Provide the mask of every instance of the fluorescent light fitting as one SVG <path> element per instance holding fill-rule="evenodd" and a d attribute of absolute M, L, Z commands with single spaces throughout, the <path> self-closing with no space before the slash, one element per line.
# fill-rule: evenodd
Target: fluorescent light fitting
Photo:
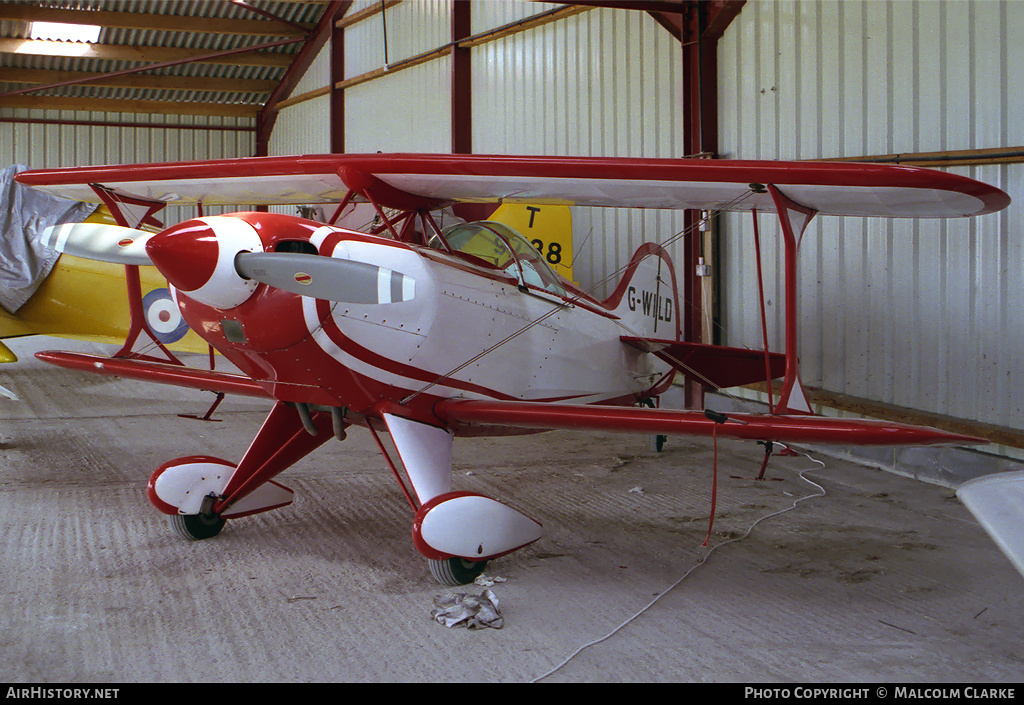
<path fill-rule="evenodd" d="M 31 39 L 72 42 L 97 43 L 102 27 L 95 25 L 90 25 L 44 22 L 31 22 L 30 33 Z"/>

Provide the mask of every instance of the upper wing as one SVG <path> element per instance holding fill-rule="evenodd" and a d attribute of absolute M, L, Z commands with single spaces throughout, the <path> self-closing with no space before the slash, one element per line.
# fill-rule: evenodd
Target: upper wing
<path fill-rule="evenodd" d="M 811 443 L 884 446 L 949 444 L 970 445 L 986 443 L 981 439 L 931 428 L 873 420 L 830 418 L 806 415 L 715 414 L 696 411 L 591 405 L 574 405 L 531 402 L 450 399 L 438 403 L 433 410 L 450 427 L 471 426 L 496 426 L 531 429 L 556 429 L 595 430 L 672 435 L 720 436 L 741 439 L 790 443 Z"/>
<path fill-rule="evenodd" d="M 262 157 L 199 162 L 87 167 L 23 172 L 16 177 L 21 183 L 82 201 L 99 201 L 91 186 L 98 183 L 123 195 L 172 204 L 238 205 L 303 204 L 341 202 L 350 189 L 389 207 L 432 207 L 454 202 L 512 202 L 644 208 L 775 211 L 775 204 L 763 185 L 775 184 L 792 200 L 825 215 L 901 217 L 949 217 L 979 215 L 1000 210 L 1010 204 L 1009 196 L 999 189 L 959 175 L 922 168 L 860 163 L 473 155 L 371 154 Z"/>

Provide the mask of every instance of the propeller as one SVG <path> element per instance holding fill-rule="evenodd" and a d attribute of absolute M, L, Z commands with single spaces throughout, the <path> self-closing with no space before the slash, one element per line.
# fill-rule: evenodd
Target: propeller
<path fill-rule="evenodd" d="M 396 271 L 363 262 L 311 254 L 275 252 L 239 252 L 235 259 L 235 268 L 241 276 L 293 293 L 313 298 L 353 304 L 378 304 L 397 303 L 410 300 L 415 296 L 415 279 Z"/>
<path fill-rule="evenodd" d="M 83 258 L 125 265 L 148 265 L 153 264 L 145 250 L 146 243 L 154 233 L 114 225 L 99 223 L 67 223 L 46 228 L 40 236 L 40 241 L 45 245 L 59 252 Z"/>
<path fill-rule="evenodd" d="M 156 259 L 159 269 L 183 292 L 210 305 L 228 309 L 246 299 L 256 282 L 308 297 L 352 304 L 383 304 L 407 301 L 415 297 L 415 279 L 396 271 L 364 262 L 304 253 L 238 251 L 234 259 L 234 268 L 238 276 L 250 281 L 248 287 L 228 300 L 222 300 L 230 283 L 220 278 L 212 293 L 207 290 L 217 271 L 218 249 L 214 249 L 209 257 L 201 256 L 208 247 L 199 248 L 200 241 L 218 242 L 232 234 L 242 221 L 221 218 L 212 226 L 212 218 L 175 226 L 161 233 L 160 245 L 151 258 L 145 247 L 155 233 L 102 223 L 70 223 L 46 228 L 41 235 L 41 243 L 60 252 L 89 259 L 128 265 L 152 265 Z M 195 248 L 195 256 L 180 257 L 184 245 Z M 230 240 L 233 245 L 220 255 L 230 256 L 231 250 L 240 245 Z"/>

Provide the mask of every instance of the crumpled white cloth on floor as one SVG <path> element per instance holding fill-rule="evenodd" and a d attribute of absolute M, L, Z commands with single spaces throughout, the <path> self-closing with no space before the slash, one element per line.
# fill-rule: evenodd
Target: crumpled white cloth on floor
<path fill-rule="evenodd" d="M 503 619 L 500 613 L 498 597 L 488 588 L 478 595 L 471 595 L 464 593 L 450 593 L 435 597 L 434 602 L 436 609 L 431 611 L 431 618 L 449 628 L 458 627 L 465 627 L 469 629 L 489 628 L 502 629 Z"/>

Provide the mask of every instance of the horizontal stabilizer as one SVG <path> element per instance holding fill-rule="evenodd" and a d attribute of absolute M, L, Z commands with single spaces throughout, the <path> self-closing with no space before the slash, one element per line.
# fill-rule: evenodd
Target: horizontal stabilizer
<path fill-rule="evenodd" d="M 645 352 L 652 353 L 675 369 L 705 385 L 719 389 L 767 381 L 766 356 L 764 351 L 736 348 L 689 342 L 622 336 L 622 341 Z M 785 372 L 785 356 L 778 353 L 768 353 L 767 361 L 772 379 L 781 378 Z"/>
<path fill-rule="evenodd" d="M 439 402 L 434 409 L 436 414 L 450 426 L 500 426 L 513 428 L 595 430 L 670 435 L 710 436 L 714 433 L 723 437 L 763 441 L 849 445 L 889 446 L 946 444 L 951 445 L 970 445 L 986 443 L 981 439 L 925 427 L 873 420 L 832 418 L 808 415 L 712 414 L 718 421 L 701 411 L 591 405 L 572 405 L 529 402 L 452 399 Z"/>
<path fill-rule="evenodd" d="M 160 383 L 212 392 L 221 392 L 255 397 L 272 398 L 270 394 L 250 378 L 240 375 L 191 368 L 180 365 L 132 359 L 111 358 L 85 354 L 57 351 L 44 351 L 36 353 L 36 357 L 44 362 L 68 369 Z"/>

